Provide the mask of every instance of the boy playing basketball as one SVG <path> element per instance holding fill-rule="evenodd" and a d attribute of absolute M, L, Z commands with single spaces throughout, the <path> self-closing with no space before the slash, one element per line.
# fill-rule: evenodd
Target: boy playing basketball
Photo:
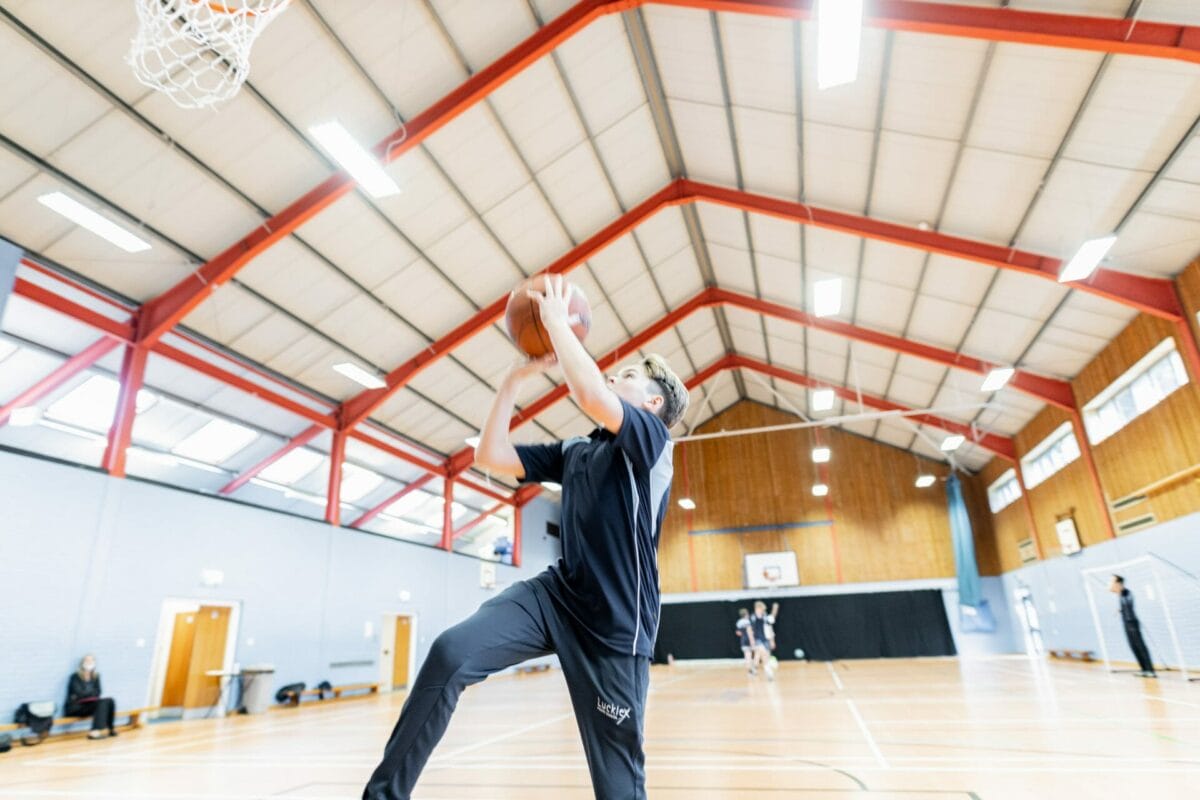
<path fill-rule="evenodd" d="M 426 761 L 443 734 L 462 690 L 491 674 L 531 658 L 556 652 L 566 679 L 597 798 L 646 798 L 642 731 L 650 661 L 659 618 L 657 548 L 672 476 L 672 447 L 668 431 L 682 416 L 688 404 L 688 390 L 660 357 L 651 356 L 606 379 L 568 326 L 570 287 L 558 276 L 547 278 L 544 292 L 529 291 L 556 355 L 515 367 L 501 385 L 480 435 L 476 465 L 527 482 L 553 481 L 562 485 L 561 560 L 535 578 L 515 583 L 434 641 L 364 795 L 364 800 L 407 800 Z M 509 440 L 509 423 L 522 382 L 558 361 L 573 399 L 600 427 L 589 436 L 546 445 L 514 446 Z"/>

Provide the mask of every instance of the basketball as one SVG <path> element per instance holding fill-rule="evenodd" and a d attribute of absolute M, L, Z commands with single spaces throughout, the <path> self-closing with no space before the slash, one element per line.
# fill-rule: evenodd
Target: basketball
<path fill-rule="evenodd" d="M 514 289 L 508 300 L 505 316 L 507 330 L 515 345 L 530 358 L 541 358 L 553 350 L 550 338 L 541 321 L 537 303 L 526 295 L 528 289 L 544 290 L 545 275 L 538 275 L 523 282 Z M 573 289 L 568 306 L 570 327 L 582 343 L 591 327 L 591 311 L 586 296 L 576 284 L 567 284 Z"/>

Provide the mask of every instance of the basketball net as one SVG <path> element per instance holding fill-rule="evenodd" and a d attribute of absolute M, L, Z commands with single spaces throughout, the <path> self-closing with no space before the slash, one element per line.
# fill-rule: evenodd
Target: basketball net
<path fill-rule="evenodd" d="M 205 2 L 201 0 L 134 0 L 140 25 L 127 59 L 140 82 L 164 93 L 181 108 L 206 108 L 222 102 L 234 96 L 250 74 L 250 49 L 258 36 L 286 7 L 290 0 L 225 0 L 221 2 Z"/>

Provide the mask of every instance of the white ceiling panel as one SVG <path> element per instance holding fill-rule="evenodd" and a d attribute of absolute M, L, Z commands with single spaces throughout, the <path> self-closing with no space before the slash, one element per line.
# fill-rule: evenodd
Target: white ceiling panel
<path fill-rule="evenodd" d="M 915 293 L 909 290 L 864 279 L 859 282 L 857 294 L 856 317 L 857 322 L 866 327 L 895 334 L 902 333 L 908 312 L 914 299 Z"/>
<path fill-rule="evenodd" d="M 1200 220 L 1140 211 L 1131 218 L 1121 230 L 1120 237 L 1108 256 L 1118 270 L 1172 279 L 1194 260 L 1200 250 Z"/>
<path fill-rule="evenodd" d="M 951 349 L 955 349 L 966 333 L 976 312 L 977 307 L 925 294 L 917 295 L 906 333 L 907 338 L 932 344 Z"/>
<path fill-rule="evenodd" d="M 489 99 L 494 110 L 516 143 L 526 161 L 534 171 L 539 170 L 583 140 L 585 133 L 577 116 L 573 111 L 570 97 L 552 58 L 547 56 L 537 61 L 492 94 Z"/>
<path fill-rule="evenodd" d="M 761 294 L 765 299 L 801 310 L 804 304 L 804 291 L 801 268 L 797 261 L 785 259 L 757 252 L 756 258 Z"/>
<path fill-rule="evenodd" d="M 880 138 L 874 190 L 871 200 L 870 216 L 915 225 L 922 223 L 932 225 L 936 219 L 950 176 L 958 146 L 958 142 L 897 133 L 885 130 Z"/>
<path fill-rule="evenodd" d="M 968 141 L 972 147 L 1048 159 L 1056 152 L 1103 58 L 1102 54 L 1013 43 L 996 44 L 987 82 L 979 102 Z"/>
<path fill-rule="evenodd" d="M 861 274 L 864 279 L 869 279 L 884 285 L 893 286 L 902 289 L 914 290 L 919 286 L 927 253 L 919 249 L 900 246 L 868 238 L 864 243 L 863 265 Z"/>
<path fill-rule="evenodd" d="M 317 324 L 318 328 L 346 346 L 350 350 L 360 354 L 386 369 L 390 369 L 408 359 L 426 346 L 427 340 L 382 306 L 376 299 L 360 294 L 321 319 Z"/>
<path fill-rule="evenodd" d="M 965 149 L 952 187 L 940 227 L 943 232 L 1000 244 L 1008 244 L 1035 194 L 1050 163 L 1045 159 L 969 147 Z"/>
<path fill-rule="evenodd" d="M 360 294 L 353 284 L 293 240 L 285 239 L 249 263 L 239 274 L 239 280 L 308 322 L 314 323 Z"/>
<path fill-rule="evenodd" d="M 478 305 L 483 306 L 508 293 L 523 279 L 524 275 L 516 265 L 511 262 L 477 220 L 472 219 L 449 234 L 427 249 L 427 254 L 431 261 L 437 264 Z"/>
<path fill-rule="evenodd" d="M 809 122 L 806 117 L 804 125 L 803 156 L 805 200 L 813 205 L 860 213 L 865 203 L 871 174 L 870 167 L 874 141 L 873 131 L 846 128 Z"/>
<path fill-rule="evenodd" d="M 314 216 L 298 229 L 297 235 L 361 284 L 374 289 L 420 257 L 415 249 L 384 220 L 377 215 L 358 194 L 350 192 L 320 214 Z"/>
<path fill-rule="evenodd" d="M 534 183 L 527 183 L 484 214 L 484 221 L 527 274 L 538 272 L 571 249 L 572 243 Z"/>
<path fill-rule="evenodd" d="M 724 245 L 709 242 L 708 247 L 709 254 L 718 285 L 722 288 L 729 289 L 752 295 L 755 295 L 755 282 L 750 253 Z"/>
<path fill-rule="evenodd" d="M 540 183 L 566 225 L 571 236 L 578 241 L 582 241 L 616 219 L 621 213 L 591 145 L 584 141 L 538 173 Z"/>
<path fill-rule="evenodd" d="M 731 100 L 735 106 L 780 112 L 794 116 L 796 110 L 796 99 L 794 49 L 794 23 L 788 20 L 729 13 L 722 13 L 717 15 L 724 53 Z"/>
<path fill-rule="evenodd" d="M 796 119 L 794 115 L 734 106 L 733 113 L 740 162 L 745 186 L 754 192 L 787 198 L 796 198 L 799 193 L 800 154 L 797 138 Z"/>
<path fill-rule="evenodd" d="M 963 344 L 964 351 L 991 361 L 1004 364 L 1012 364 L 1033 339 L 1042 325 L 1042 321 L 1007 313 L 988 308 L 979 309 L 970 332 Z"/>
<path fill-rule="evenodd" d="M 721 108 L 725 104 L 721 88 L 720 66 L 717 58 L 711 14 L 703 11 L 659 6 L 652 4 L 642 11 L 651 37 L 655 58 L 666 94 L 669 98 L 689 101 Z"/>
<path fill-rule="evenodd" d="M 374 294 L 386 303 L 401 313 L 414 325 L 427 335 L 435 338 L 444 334 L 463 322 L 476 312 L 476 307 L 472 304 L 426 261 L 418 260 L 405 267 L 388 280 L 373 289 Z"/>
<path fill-rule="evenodd" d="M 694 251 L 689 247 L 685 247 L 653 268 L 654 275 L 670 308 L 678 307 L 704 290 L 703 282 Z"/>
<path fill-rule="evenodd" d="M 737 186 L 737 177 L 733 149 L 724 107 L 674 99 L 669 101 L 670 112 L 682 154 L 687 176 L 698 181 L 714 183 L 724 186 Z"/>
<path fill-rule="evenodd" d="M 642 104 L 596 136 L 596 144 L 621 203 L 627 208 L 633 207 L 668 184 L 670 176 L 648 104 Z"/>
<path fill-rule="evenodd" d="M 576 33 L 556 50 L 565 70 L 569 84 L 579 102 L 587 127 L 595 135 L 600 134 L 646 101 L 641 80 L 620 15 L 613 14 L 602 17 Z"/>
<path fill-rule="evenodd" d="M 928 261 L 924 281 L 921 288 L 922 293 L 973 306 L 979 303 L 998 270 L 996 268 L 940 254 L 931 254 Z"/>
<path fill-rule="evenodd" d="M 882 125 L 886 130 L 946 140 L 956 140 L 962 136 L 972 98 L 979 80 L 988 44 L 980 40 L 915 33 L 900 32 L 895 34 L 887 78 L 888 88 Z"/>
<path fill-rule="evenodd" d="M 404 232 L 418 248 L 427 248 L 469 219 L 472 212 L 453 191 L 429 156 L 421 148 L 409 151 L 392 163 L 387 171 L 401 188 L 401 192 L 379 202 L 380 207 Z"/>
<path fill-rule="evenodd" d="M 1163 164 L 1200 113 L 1200 71 L 1192 64 L 1164 59 L 1117 55 L 1112 57 L 1103 79 L 1094 94 L 1064 154 L 1068 158 L 1134 170 L 1155 171 Z"/>
<path fill-rule="evenodd" d="M 1151 174 L 1123 170 L 1102 165 L 1063 160 L 1053 172 L 1019 239 L 1018 246 L 1051 256 L 1069 258 L 1083 241 L 1110 233 L 1149 181 Z"/>
<path fill-rule="evenodd" d="M 1000 270 L 987 298 L 986 306 L 1011 314 L 1039 320 L 1047 319 L 1070 290 L 1057 282 L 1006 270 Z"/>
<path fill-rule="evenodd" d="M 432 6 L 472 70 L 477 72 L 499 58 L 534 32 L 537 26 L 527 4 L 518 0 L 496 0 L 483 5 L 465 0 L 433 0 Z"/>
<path fill-rule="evenodd" d="M 496 118 L 482 103 L 469 109 L 439 130 L 425 142 L 426 147 L 475 209 L 488 210 L 529 181 L 529 176 L 517 155 L 496 123 Z"/>

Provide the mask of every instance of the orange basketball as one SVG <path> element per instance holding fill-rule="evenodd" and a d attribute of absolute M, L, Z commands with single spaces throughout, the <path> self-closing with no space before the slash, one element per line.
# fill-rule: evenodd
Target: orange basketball
<path fill-rule="evenodd" d="M 505 318 L 507 330 L 518 348 L 531 358 L 540 358 L 553 350 L 550 338 L 542 324 L 537 303 L 525 294 L 530 287 L 541 292 L 544 288 L 545 275 L 539 275 L 522 282 L 510 295 L 506 309 Z M 571 329 L 582 343 L 590 328 L 591 320 L 590 305 L 578 285 L 570 284 L 574 290 L 571 295 L 568 308 Z"/>

